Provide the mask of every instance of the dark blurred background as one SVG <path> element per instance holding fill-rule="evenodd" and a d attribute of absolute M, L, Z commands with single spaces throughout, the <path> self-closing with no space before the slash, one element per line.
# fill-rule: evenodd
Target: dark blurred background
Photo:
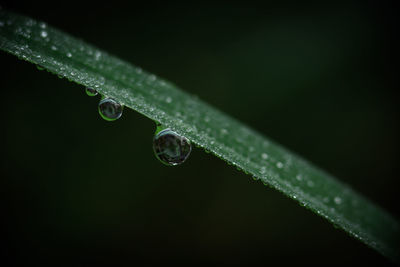
<path fill-rule="evenodd" d="M 302 265 L 331 264 L 352 265 L 366 263 L 381 267 L 390 264 L 385 258 L 276 191 L 264 186 L 215 157 L 196 148 L 187 162 L 179 167 L 166 167 L 155 159 L 152 149 L 154 122 L 127 108 L 121 119 L 112 123 L 102 120 L 97 112 L 98 98 L 87 97 L 83 87 L 59 78 L 1 51 L 2 135 L 1 187 L 2 205 L 1 266 L 24 264 L 49 263 L 55 266 L 80 266 L 103 263 L 133 265 L 137 263 L 217 263 Z M 235 3 L 200 2 L 183 4 L 152 2 L 123 5 L 108 1 L 91 5 L 73 2 L 44 4 L 16 1 L 1 1 L 3 7 L 44 21 L 178 85 L 308 159 L 348 184 L 398 217 L 400 213 L 398 202 L 398 140 L 397 91 L 398 69 L 394 64 L 398 48 L 394 38 L 398 11 L 391 1 L 304 2 L 300 4 L 294 1 L 258 5 L 249 2 Z"/>

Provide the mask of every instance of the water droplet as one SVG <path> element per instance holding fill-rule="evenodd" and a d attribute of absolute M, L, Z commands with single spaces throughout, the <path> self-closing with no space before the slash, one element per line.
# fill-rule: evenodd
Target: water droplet
<path fill-rule="evenodd" d="M 69 52 L 65 55 L 70 58 L 71 56 L 72 58 L 72 54 Z"/>
<path fill-rule="evenodd" d="M 98 107 L 99 113 L 103 119 L 107 120 L 108 121 L 113 121 L 118 119 L 122 116 L 123 106 L 116 101 L 110 98 L 103 98 L 99 103 Z"/>
<path fill-rule="evenodd" d="M 178 165 L 183 163 L 188 157 L 191 151 L 191 146 L 190 141 L 186 138 L 177 134 L 177 133 L 168 128 L 162 130 L 162 126 L 158 126 L 155 135 L 153 139 L 153 149 L 156 156 L 161 162 L 167 165 L 172 166 Z"/>
<path fill-rule="evenodd" d="M 171 97 L 167 97 L 165 101 L 168 103 L 171 103 L 172 102 L 172 98 Z"/>
<path fill-rule="evenodd" d="M 36 65 L 37 69 L 40 70 L 44 70 L 44 67 L 40 66 L 41 65 Z"/>
<path fill-rule="evenodd" d="M 281 162 L 277 162 L 276 166 L 278 166 L 276 167 L 280 169 L 283 168 L 283 163 Z"/>
<path fill-rule="evenodd" d="M 260 172 L 261 174 L 265 174 L 266 172 L 266 167 L 262 166 L 264 167 L 261 167 Z"/>
<path fill-rule="evenodd" d="M 45 31 L 41 31 L 41 33 L 40 34 L 42 38 L 46 38 L 48 35 L 49 34 Z"/>
<path fill-rule="evenodd" d="M 96 90 L 88 87 L 85 89 L 87 95 L 90 96 L 96 96 L 98 93 Z"/>
<path fill-rule="evenodd" d="M 152 74 L 148 76 L 148 79 L 151 81 L 155 81 L 156 80 L 156 76 L 153 74 Z"/>
<path fill-rule="evenodd" d="M 299 181 L 303 180 L 302 179 L 302 175 L 301 174 L 297 174 L 299 175 L 296 175 L 296 179 Z"/>
<path fill-rule="evenodd" d="M 265 160 L 269 157 L 268 156 L 266 153 L 262 153 L 261 157 L 263 157 L 261 158 Z"/>
<path fill-rule="evenodd" d="M 335 203 L 339 205 L 340 204 L 342 203 L 342 199 L 339 197 L 335 197 L 334 200 Z"/>
<path fill-rule="evenodd" d="M 95 60 L 99 60 L 101 55 L 101 52 L 100 51 L 96 51 L 95 54 Z"/>
<path fill-rule="evenodd" d="M 228 134 L 228 131 L 224 128 L 223 127 L 220 131 L 222 135 L 224 135 Z"/>
<path fill-rule="evenodd" d="M 58 50 L 57 49 L 57 47 L 53 45 L 52 44 L 51 49 L 54 51 Z"/>

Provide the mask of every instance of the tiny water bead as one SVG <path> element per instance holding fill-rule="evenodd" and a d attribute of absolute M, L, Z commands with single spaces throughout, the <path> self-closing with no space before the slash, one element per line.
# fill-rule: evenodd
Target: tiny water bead
<path fill-rule="evenodd" d="M 87 87 L 85 90 L 87 95 L 90 96 L 94 96 L 98 95 L 98 92 L 94 89 Z"/>
<path fill-rule="evenodd" d="M 114 121 L 120 118 L 122 114 L 123 108 L 123 106 L 113 99 L 109 98 L 103 98 L 99 103 L 98 107 L 99 113 L 103 119 L 104 119 L 108 121 Z"/>
<path fill-rule="evenodd" d="M 42 38 L 46 38 L 48 35 L 49 34 L 45 31 L 41 31 L 41 33 L 40 34 Z"/>
<path fill-rule="evenodd" d="M 160 125 L 156 131 L 153 141 L 153 149 L 156 156 L 161 162 L 167 165 L 172 166 L 178 165 L 183 163 L 188 157 L 191 152 L 192 147 L 191 146 L 190 141 L 186 138 L 177 134 L 177 133 L 168 128 L 164 129 L 160 131 Z"/>

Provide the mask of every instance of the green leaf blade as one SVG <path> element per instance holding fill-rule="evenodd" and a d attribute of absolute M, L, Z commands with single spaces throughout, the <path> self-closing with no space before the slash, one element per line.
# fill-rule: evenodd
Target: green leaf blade
<path fill-rule="evenodd" d="M 0 49 L 40 66 L 55 74 L 59 75 L 84 86 L 93 88 L 103 95 L 113 98 L 122 104 L 139 112 L 149 118 L 171 128 L 193 142 L 266 184 L 280 191 L 348 233 L 392 260 L 399 262 L 399 243 L 400 227 L 398 221 L 385 211 L 368 200 L 343 183 L 298 156 L 234 119 L 214 108 L 196 97 L 179 90 L 175 85 L 159 78 L 90 45 L 43 23 L 2 10 L 0 10 Z"/>

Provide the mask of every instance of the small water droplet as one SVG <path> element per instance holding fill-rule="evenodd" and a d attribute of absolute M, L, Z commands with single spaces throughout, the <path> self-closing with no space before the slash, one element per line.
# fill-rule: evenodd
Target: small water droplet
<path fill-rule="evenodd" d="M 108 121 L 114 121 L 120 118 L 122 114 L 123 108 L 123 106 L 113 99 L 109 98 L 103 98 L 99 103 L 98 107 L 99 113 L 103 119 L 104 119 Z"/>
<path fill-rule="evenodd" d="M 297 174 L 299 175 L 296 175 L 296 179 L 299 181 L 303 180 L 302 179 L 302 175 L 301 174 Z"/>
<path fill-rule="evenodd" d="M 225 135 L 229 133 L 228 132 L 225 128 L 223 128 L 220 130 L 221 134 Z"/>
<path fill-rule="evenodd" d="M 266 166 L 265 168 L 264 166 L 260 168 L 260 172 L 261 174 L 265 174 L 266 172 Z"/>
<path fill-rule="evenodd" d="M 49 34 L 45 31 L 41 31 L 41 33 L 40 34 L 42 38 L 46 38 L 48 35 Z"/>
<path fill-rule="evenodd" d="M 335 203 L 339 205 L 340 204 L 342 203 L 342 199 L 339 197 L 335 197 L 334 200 Z"/>
<path fill-rule="evenodd" d="M 261 158 L 265 160 L 269 157 L 268 156 L 266 153 L 262 153 L 261 157 L 263 157 Z"/>
<path fill-rule="evenodd" d="M 283 168 L 283 163 L 281 162 L 277 162 L 276 166 L 278 166 L 276 167 L 280 169 Z"/>
<path fill-rule="evenodd" d="M 41 65 L 36 65 L 37 69 L 40 70 L 44 70 L 44 67 L 40 66 Z"/>
<path fill-rule="evenodd" d="M 191 152 L 192 147 L 191 146 L 190 141 L 186 138 L 177 134 L 177 133 L 168 128 L 164 129 L 162 126 L 158 126 L 155 135 L 153 139 L 153 149 L 156 156 L 160 161 L 166 165 L 171 166 L 182 164 L 188 157 Z"/>
<path fill-rule="evenodd" d="M 53 45 L 52 44 L 51 49 L 54 51 L 58 50 L 57 49 L 57 47 Z"/>
<path fill-rule="evenodd" d="M 172 102 L 172 98 L 171 97 L 167 97 L 165 101 L 168 103 L 171 103 Z"/>
<path fill-rule="evenodd" d="M 69 52 L 65 55 L 70 58 L 72 57 L 72 54 Z"/>
<path fill-rule="evenodd" d="M 155 81 L 156 80 L 156 76 L 153 74 L 152 74 L 148 76 L 148 79 L 151 81 Z"/>
<path fill-rule="evenodd" d="M 90 96 L 96 96 L 98 93 L 96 90 L 88 87 L 85 89 L 87 95 Z"/>
<path fill-rule="evenodd" d="M 99 60 L 101 55 L 101 52 L 100 51 L 96 51 L 95 54 L 95 60 Z"/>

